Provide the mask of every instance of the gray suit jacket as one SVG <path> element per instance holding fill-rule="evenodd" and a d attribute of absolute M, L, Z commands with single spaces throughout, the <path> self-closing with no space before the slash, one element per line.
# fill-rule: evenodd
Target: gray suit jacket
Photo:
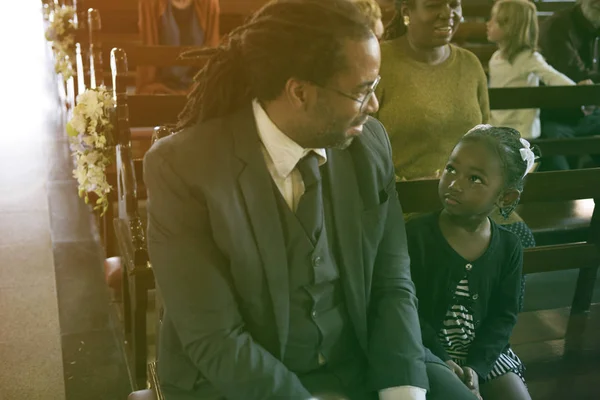
<path fill-rule="evenodd" d="M 289 326 L 289 297 L 287 259 L 271 178 L 263 158 L 252 110 L 249 106 L 227 118 L 210 120 L 158 141 L 147 154 L 144 161 L 144 173 L 148 194 L 148 246 L 157 283 L 163 295 L 166 309 L 160 338 L 159 357 L 159 376 L 163 384 L 196 393 L 197 398 L 220 398 L 247 400 L 282 399 L 307 399 L 310 395 L 296 376 L 282 364 Z M 339 267 L 347 308 L 361 347 L 369 363 L 367 378 L 372 391 L 404 384 L 428 388 L 414 286 L 411 280 L 403 216 L 395 189 L 395 178 L 388 138 L 383 126 L 374 118 L 365 123 L 363 134 L 346 150 L 328 150 L 327 172 L 329 176 L 334 223 L 338 233 Z"/>

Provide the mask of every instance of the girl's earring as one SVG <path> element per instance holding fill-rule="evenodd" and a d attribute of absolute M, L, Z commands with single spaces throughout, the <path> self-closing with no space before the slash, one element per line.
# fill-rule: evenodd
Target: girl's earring
<path fill-rule="evenodd" d="M 515 209 L 517 205 L 517 202 L 516 202 L 511 205 L 506 207 L 501 207 L 500 209 L 500 213 L 502 217 L 506 220 Z"/>
<path fill-rule="evenodd" d="M 410 24 L 410 20 L 409 16 L 403 16 L 403 22 L 405 26 L 408 26 Z"/>

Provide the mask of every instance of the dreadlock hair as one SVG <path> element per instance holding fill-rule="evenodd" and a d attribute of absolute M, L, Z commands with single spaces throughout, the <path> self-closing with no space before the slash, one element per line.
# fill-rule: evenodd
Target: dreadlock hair
<path fill-rule="evenodd" d="M 395 0 L 394 3 L 395 11 L 393 16 L 389 23 L 386 26 L 382 40 L 392 40 L 402 36 L 407 33 L 407 28 L 403 20 L 403 16 L 401 10 L 401 6 L 405 3 L 410 7 L 414 7 L 414 0 Z"/>
<path fill-rule="evenodd" d="M 258 11 L 243 25 L 231 32 L 216 49 L 196 50 L 183 55 L 187 58 L 208 57 L 207 63 L 194 78 L 195 82 L 187 103 L 179 117 L 178 129 L 200 122 L 230 114 L 255 98 L 262 102 L 273 100 L 278 97 L 291 77 L 324 86 L 337 73 L 345 68 L 347 61 L 341 52 L 343 39 L 364 40 L 373 36 L 368 20 L 351 1 L 343 0 L 273 0 Z"/>

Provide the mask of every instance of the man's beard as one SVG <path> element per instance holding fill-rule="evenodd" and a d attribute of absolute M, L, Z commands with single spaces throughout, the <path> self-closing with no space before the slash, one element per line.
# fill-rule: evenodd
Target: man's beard
<path fill-rule="evenodd" d="M 589 0 L 581 1 L 581 9 L 584 16 L 592 25 L 596 28 L 600 27 L 600 10 L 592 6 L 591 2 Z"/>

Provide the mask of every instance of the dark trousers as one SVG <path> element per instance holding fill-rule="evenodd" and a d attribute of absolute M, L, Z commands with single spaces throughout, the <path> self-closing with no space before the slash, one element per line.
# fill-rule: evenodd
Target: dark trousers
<path fill-rule="evenodd" d="M 316 395 L 332 395 L 328 398 L 341 398 L 345 400 L 378 400 L 378 393 L 366 390 L 364 380 L 358 379 L 349 384 L 331 372 L 324 369 L 316 373 L 300 377 L 303 384 L 310 392 Z M 436 362 L 425 362 L 430 385 L 430 389 L 427 394 L 427 400 L 476 400 L 476 398 L 447 366 Z M 187 392 L 174 388 L 162 386 L 162 391 L 166 400 L 201 400 L 206 398 L 224 400 L 217 397 L 205 397 L 201 393 Z"/>

